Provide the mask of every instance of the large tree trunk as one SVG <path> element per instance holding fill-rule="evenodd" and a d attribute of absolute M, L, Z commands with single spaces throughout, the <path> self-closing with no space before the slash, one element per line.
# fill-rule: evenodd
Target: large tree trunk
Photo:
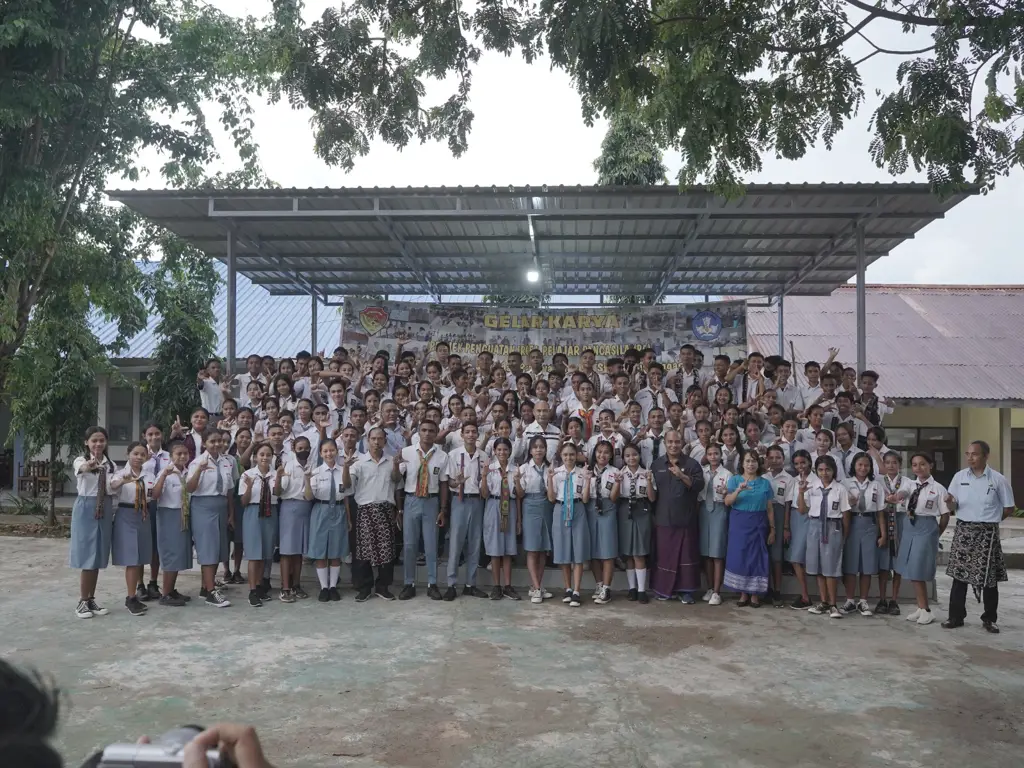
<path fill-rule="evenodd" d="M 58 468 L 59 447 L 57 443 L 57 430 L 55 427 L 51 430 L 50 453 L 50 481 L 48 487 L 47 526 L 56 526 L 55 497 L 56 499 L 56 486 L 58 479 L 57 466 Z M 60 480 L 63 484 L 63 468 L 60 473 Z"/>

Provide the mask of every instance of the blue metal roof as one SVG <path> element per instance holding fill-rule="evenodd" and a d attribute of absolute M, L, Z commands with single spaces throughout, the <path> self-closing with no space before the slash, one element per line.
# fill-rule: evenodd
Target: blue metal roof
<path fill-rule="evenodd" d="M 264 287 L 254 284 L 239 272 L 236 283 L 237 299 L 237 335 L 236 350 L 240 358 L 255 353 L 277 357 L 291 356 L 301 350 L 318 351 L 310 349 L 311 299 L 307 296 L 270 295 Z M 340 343 L 341 307 L 320 305 L 318 309 L 318 346 L 329 354 Z M 128 348 L 119 354 L 119 359 L 145 359 L 153 356 L 158 340 L 156 327 L 160 319 L 158 314 L 152 312 L 145 329 L 130 340 Z M 217 335 L 216 356 L 226 357 L 226 311 L 227 305 L 226 282 L 221 282 L 214 304 L 215 328 Z M 117 337 L 117 324 L 95 313 L 90 319 L 90 325 L 102 344 L 112 343 Z M 223 281 L 226 277 L 226 265 L 214 259 L 213 264 Z M 141 263 L 140 268 L 148 273 L 157 267 L 152 263 Z"/>

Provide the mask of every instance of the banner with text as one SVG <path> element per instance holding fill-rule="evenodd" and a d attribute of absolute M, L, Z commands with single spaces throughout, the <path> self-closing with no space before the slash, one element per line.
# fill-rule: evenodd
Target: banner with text
<path fill-rule="evenodd" d="M 628 349 L 653 348 L 657 360 L 669 367 L 677 365 L 679 348 L 684 344 L 692 344 L 705 355 L 705 368 L 710 369 L 713 355 L 725 354 L 734 359 L 747 355 L 746 311 L 744 301 L 714 303 L 616 307 L 605 305 L 573 309 L 509 308 L 498 306 L 444 306 L 410 302 L 376 302 L 345 300 L 341 341 L 353 357 L 366 361 L 381 349 L 389 352 L 393 360 L 400 340 L 404 350 L 415 351 L 418 357 L 431 353 L 438 342 L 448 342 L 452 353 L 473 359 L 480 351 L 489 351 L 501 362 L 510 352 L 519 351 L 525 358 L 531 349 L 540 348 L 549 363 L 553 354 L 564 353 L 574 365 L 583 349 L 593 349 L 600 363 L 611 357 L 621 356 Z"/>

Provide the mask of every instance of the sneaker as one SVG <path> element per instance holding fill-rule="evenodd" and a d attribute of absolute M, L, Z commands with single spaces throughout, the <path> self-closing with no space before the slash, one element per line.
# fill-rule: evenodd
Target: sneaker
<path fill-rule="evenodd" d="M 227 583 L 219 577 L 215 577 L 215 590 L 223 588 Z"/>
<path fill-rule="evenodd" d="M 489 597 L 490 600 L 501 600 L 503 596 L 502 589 L 500 586 L 496 585 L 490 590 Z"/>
<path fill-rule="evenodd" d="M 820 602 L 808 607 L 808 612 L 817 615 L 828 614 L 830 607 L 827 603 Z"/>
<path fill-rule="evenodd" d="M 553 594 L 546 589 L 542 587 L 541 589 L 542 593 L 542 598 L 546 600 L 553 598 Z"/>
<path fill-rule="evenodd" d="M 539 604 L 543 603 L 543 593 L 538 590 L 531 590 L 530 601 L 534 604 Z"/>
<path fill-rule="evenodd" d="M 296 598 L 291 590 L 285 590 L 281 589 L 279 596 L 279 601 L 286 603 L 292 603 L 296 602 Z M 257 594 L 260 595 L 260 599 L 262 600 L 262 597 L 257 589 Z"/>
<path fill-rule="evenodd" d="M 215 588 L 214 590 L 210 591 L 205 600 L 206 604 L 214 607 L 223 608 L 229 607 L 231 603 L 225 599 L 219 589 Z"/>
<path fill-rule="evenodd" d="M 602 583 L 598 582 L 591 597 L 592 600 L 596 601 L 602 596 L 603 592 L 604 585 Z"/>
<path fill-rule="evenodd" d="M 515 588 L 510 585 L 506 585 L 502 590 L 503 597 L 516 601 L 522 600 Z"/>
<path fill-rule="evenodd" d="M 131 615 L 136 616 L 144 615 L 146 613 L 146 609 L 142 602 L 137 597 L 133 596 L 125 598 L 125 605 Z"/>
<path fill-rule="evenodd" d="M 369 587 L 364 587 L 358 591 L 355 597 L 355 601 L 358 603 L 362 603 L 367 601 L 372 595 L 372 591 Z"/>
<path fill-rule="evenodd" d="M 898 602 L 895 600 L 888 600 L 888 614 L 892 616 L 899 616 L 901 612 Z"/>
<path fill-rule="evenodd" d="M 713 589 L 708 589 L 702 597 L 702 602 L 710 602 L 712 595 L 715 594 Z"/>
<path fill-rule="evenodd" d="M 879 600 L 874 610 L 874 614 L 884 615 L 888 615 L 889 609 L 888 605 L 888 601 L 883 598 Z"/>
<path fill-rule="evenodd" d="M 855 601 L 851 599 L 847 599 L 841 608 L 837 608 L 844 614 L 851 614 L 857 610 L 857 605 Z"/>
<path fill-rule="evenodd" d="M 691 593 L 687 592 L 683 592 L 679 599 L 681 603 L 688 605 L 693 605 L 696 601 Z"/>
<path fill-rule="evenodd" d="M 270 592 L 272 587 L 271 584 L 271 580 L 268 578 L 263 578 L 260 585 L 264 596 L 269 597 Z M 296 591 L 293 589 L 293 593 Z"/>
<path fill-rule="evenodd" d="M 186 605 L 186 601 L 179 597 L 175 597 L 172 592 L 168 594 L 161 596 L 158 601 L 160 605 L 164 606 L 179 607 L 183 607 Z"/>
<path fill-rule="evenodd" d="M 263 602 L 258 591 L 254 589 L 249 591 L 248 599 L 248 603 L 250 607 L 263 607 Z"/>
<path fill-rule="evenodd" d="M 630 588 L 627 594 L 627 600 L 633 602 L 637 601 L 638 597 L 638 588 Z"/>
<path fill-rule="evenodd" d="M 934 621 L 934 617 L 932 613 L 929 609 L 926 609 L 921 611 L 916 623 L 920 625 L 926 625 L 930 624 Z"/>
<path fill-rule="evenodd" d="M 399 594 L 398 599 L 402 601 L 410 600 L 416 596 L 416 589 L 414 585 L 410 584 L 405 584 Z"/>
<path fill-rule="evenodd" d="M 865 616 L 869 616 L 873 615 L 870 607 L 868 603 L 865 599 L 861 599 L 857 604 L 857 610 L 860 614 Z"/>
<path fill-rule="evenodd" d="M 638 593 L 637 602 L 641 604 L 648 604 L 649 600 L 648 595 L 646 591 L 639 591 Z"/>
<path fill-rule="evenodd" d="M 907 621 L 916 622 L 921 614 L 921 608 L 917 608 L 905 617 Z"/>
<path fill-rule="evenodd" d="M 658 601 L 662 601 L 662 602 L 670 600 L 670 597 L 656 594 L 656 598 Z"/>
<path fill-rule="evenodd" d="M 576 592 L 572 592 L 569 604 L 570 607 L 579 607 L 582 605 L 580 593 Z"/>
<path fill-rule="evenodd" d="M 430 599 L 435 601 L 439 601 L 443 599 L 443 597 L 437 585 L 435 584 L 428 585 L 427 595 Z"/>
<path fill-rule="evenodd" d="M 151 581 L 147 584 L 146 589 L 147 595 L 149 600 L 159 600 L 162 596 L 161 592 L 156 581 Z"/>
<path fill-rule="evenodd" d="M 488 598 L 488 594 L 475 586 L 471 585 L 467 585 L 463 587 L 462 596 L 469 596 L 481 598 Z"/>
<path fill-rule="evenodd" d="M 329 587 L 328 593 L 330 601 L 334 602 L 341 601 L 342 597 L 338 588 L 336 587 Z"/>
<path fill-rule="evenodd" d="M 150 600 L 148 593 L 144 584 L 141 581 L 136 588 L 134 597 L 140 601 L 146 601 Z"/>
<path fill-rule="evenodd" d="M 541 591 L 537 589 L 531 587 L 528 591 L 528 598 L 532 600 L 533 596 L 541 596 Z"/>
<path fill-rule="evenodd" d="M 716 606 L 721 605 L 722 599 L 719 593 L 713 593 L 711 597 L 708 602 L 712 606 Z"/>
<path fill-rule="evenodd" d="M 837 606 L 834 605 L 830 607 L 829 614 L 829 619 L 839 619 L 843 618 L 843 614 Z"/>
<path fill-rule="evenodd" d="M 94 613 L 90 610 L 88 601 L 84 600 L 80 600 L 76 607 L 75 614 L 76 618 L 85 619 L 93 619 Z"/>
<path fill-rule="evenodd" d="M 565 589 L 564 594 L 562 602 L 566 604 L 570 604 L 573 598 L 573 593 L 571 589 Z"/>
<path fill-rule="evenodd" d="M 296 598 L 301 600 L 309 598 L 309 594 L 300 586 L 302 585 L 298 585 L 291 589 Z"/>
<path fill-rule="evenodd" d="M 806 610 L 812 606 L 809 600 L 806 600 L 802 597 L 797 597 L 790 605 L 790 607 L 795 610 Z"/>
<path fill-rule="evenodd" d="M 603 586 L 601 593 L 594 601 L 596 604 L 603 605 L 609 603 L 611 600 L 611 589 L 607 586 Z"/>
<path fill-rule="evenodd" d="M 210 593 L 205 587 L 201 587 L 199 593 L 199 597 L 202 599 L 209 597 Z"/>
<path fill-rule="evenodd" d="M 390 591 L 387 587 L 380 587 L 375 590 L 376 596 L 387 601 L 394 601 L 395 597 Z"/>
<path fill-rule="evenodd" d="M 788 604 L 784 601 L 780 592 L 776 591 L 774 594 L 772 603 L 776 609 L 784 609 Z"/>
<path fill-rule="evenodd" d="M 176 588 L 169 593 L 171 596 L 184 601 L 187 603 L 192 599 L 190 596 L 182 594 Z"/>
<path fill-rule="evenodd" d="M 87 601 L 88 608 L 94 616 L 104 616 L 109 613 L 108 609 L 101 607 L 96 601 L 94 597 L 90 597 Z"/>
<path fill-rule="evenodd" d="M 457 592 L 456 588 L 452 585 L 447 588 L 444 594 L 442 599 L 447 602 L 450 602 L 455 600 L 457 596 Z"/>
<path fill-rule="evenodd" d="M 323 603 L 327 603 L 330 599 L 329 590 L 326 588 L 321 588 L 319 591 L 317 601 Z"/>

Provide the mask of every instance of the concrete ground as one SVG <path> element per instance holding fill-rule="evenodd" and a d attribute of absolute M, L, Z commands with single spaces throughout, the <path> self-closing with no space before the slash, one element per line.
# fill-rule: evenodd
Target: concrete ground
<path fill-rule="evenodd" d="M 0 641 L 6 656 L 50 673 L 67 697 L 58 744 L 72 767 L 100 745 L 156 734 L 179 724 L 233 720 L 255 724 L 270 758 L 277 766 L 462 766 L 472 768 L 527 766 L 788 766 L 1004 766 L 1018 764 L 1024 741 L 1024 574 L 1015 571 L 1001 590 L 1001 635 L 983 633 L 972 597 L 968 626 L 954 633 L 893 618 L 851 616 L 838 621 L 788 610 L 626 603 L 570 609 L 555 601 L 544 605 L 461 598 L 453 604 L 431 602 L 422 595 L 410 603 L 354 602 L 348 589 L 341 604 L 272 602 L 258 611 L 245 606 L 242 586 L 229 590 L 234 606 L 221 611 L 194 603 L 183 609 L 153 607 L 145 618 L 131 618 L 123 608 L 123 575 L 113 567 L 101 575 L 99 597 L 112 614 L 84 622 L 72 616 L 77 593 L 77 576 L 66 568 L 66 541 L 0 538 Z M 940 576 L 936 620 L 944 619 L 948 580 Z M 182 591 L 196 595 L 199 579 L 183 576 Z"/>

